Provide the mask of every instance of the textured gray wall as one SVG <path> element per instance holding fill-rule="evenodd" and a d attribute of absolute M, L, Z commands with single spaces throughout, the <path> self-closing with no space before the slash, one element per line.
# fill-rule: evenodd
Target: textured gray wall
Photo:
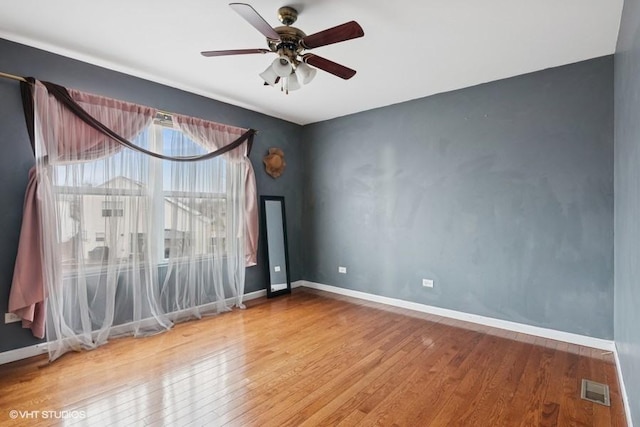
<path fill-rule="evenodd" d="M 303 133 L 305 181 L 303 212 L 304 274 L 306 280 L 522 323 L 606 339 L 613 339 L 613 58 L 609 56 L 304 126 Z M 436 280 L 432 290 L 421 286 L 422 277 Z M 338 264 L 348 267 L 348 275 L 337 274 Z M 385 85 L 370 90 L 393 90 Z"/>
<path fill-rule="evenodd" d="M 291 281 L 302 279 L 301 243 L 300 239 L 301 187 L 300 182 L 302 178 L 300 136 L 302 128 L 298 125 L 158 84 L 0 39 L 0 71 L 25 76 L 30 76 L 86 91 L 240 127 L 258 129 L 259 133 L 255 138 L 251 159 L 255 169 L 259 194 L 285 196 L 291 273 Z M 23 117 L 18 83 L 0 78 L 0 144 L 2 152 L 0 159 L 0 192 L 3 198 L 0 209 L 0 352 L 38 343 L 31 336 L 30 331 L 21 329 L 19 324 L 4 325 L 4 313 L 7 309 L 9 292 L 17 248 L 23 201 L 28 171 L 33 162 Z M 283 149 L 287 160 L 287 169 L 277 181 L 264 173 L 262 159 L 270 146 L 277 146 Z M 247 268 L 246 293 L 265 288 L 263 250 L 259 247 L 259 266 Z"/>
<path fill-rule="evenodd" d="M 640 234 L 640 96 L 640 4 L 637 0 L 631 1 L 625 0 L 615 60 L 615 237 L 615 301 L 614 318 L 615 340 L 634 424 L 640 426 Z"/>

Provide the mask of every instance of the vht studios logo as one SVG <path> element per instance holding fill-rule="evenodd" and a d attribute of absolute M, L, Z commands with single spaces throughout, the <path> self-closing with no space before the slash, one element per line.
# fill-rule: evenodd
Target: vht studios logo
<path fill-rule="evenodd" d="M 8 412 L 11 419 L 82 419 L 86 417 L 85 411 L 62 411 L 46 410 L 42 411 L 38 410 L 25 411 L 17 410 L 12 410 Z"/>

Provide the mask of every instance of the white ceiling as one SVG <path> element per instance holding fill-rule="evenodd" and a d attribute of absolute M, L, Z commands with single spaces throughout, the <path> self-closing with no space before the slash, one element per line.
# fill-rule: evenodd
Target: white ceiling
<path fill-rule="evenodd" d="M 114 0 L 107 1 L 63 0 L 50 1 L 20 0 L 2 8 L 0 15 L 0 37 L 182 89 L 300 124 L 306 124 L 521 74 L 614 53 L 624 0 L 407 0 L 399 4 L 386 0 L 255 0 L 250 3 L 272 26 L 278 26 L 277 9 L 287 4 L 299 9 L 299 19 L 294 25 L 309 34 L 352 20 L 358 21 L 365 31 L 365 37 L 315 49 L 314 53 L 357 70 L 355 77 L 346 81 L 320 71 L 312 83 L 288 95 L 262 84 L 259 75 L 276 56 L 270 54 L 204 58 L 199 51 L 266 47 L 265 38 L 222 1 Z"/>

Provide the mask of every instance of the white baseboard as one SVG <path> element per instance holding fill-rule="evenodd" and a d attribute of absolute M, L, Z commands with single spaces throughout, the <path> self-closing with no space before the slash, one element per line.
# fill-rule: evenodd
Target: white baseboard
<path fill-rule="evenodd" d="M 40 355 L 48 352 L 48 344 L 44 342 L 38 344 L 7 351 L 0 353 L 0 365 Z M 244 301 L 248 301 L 266 296 L 266 290 L 263 289 L 245 294 L 243 298 Z M 129 324 L 113 326 L 112 330 L 116 336 L 118 335 L 120 330 L 124 332 Z M 235 302 L 235 298 L 229 298 L 225 300 L 225 304 L 231 305 Z M 301 286 L 301 282 L 300 281 L 292 283 L 292 288 Z M 205 309 L 214 303 L 199 307 Z M 173 315 L 178 313 L 169 313 Z"/>
<path fill-rule="evenodd" d="M 244 295 L 243 300 L 247 301 L 259 298 L 266 296 L 266 291 L 267 290 L 263 289 L 261 290 L 255 291 Z"/>
<path fill-rule="evenodd" d="M 616 365 L 616 369 L 620 391 L 622 398 L 624 406 L 627 423 L 628 427 L 633 427 L 630 405 L 622 373 L 622 369 L 621 364 L 619 358 L 617 347 L 614 346 L 614 352 L 613 350 Z"/>
<path fill-rule="evenodd" d="M 47 343 L 45 342 L 38 344 L 7 351 L 0 353 L 0 365 L 40 355 L 48 352 Z"/>
<path fill-rule="evenodd" d="M 302 281 L 302 286 L 374 302 L 440 316 L 474 323 L 507 330 L 575 344 L 615 352 L 615 346 L 613 341 L 550 329 L 482 316 L 403 300 L 371 294 L 353 290 L 306 281 Z"/>

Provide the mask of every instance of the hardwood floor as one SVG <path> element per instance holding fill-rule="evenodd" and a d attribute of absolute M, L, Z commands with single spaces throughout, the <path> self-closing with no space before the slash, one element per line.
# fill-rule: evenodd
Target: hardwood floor
<path fill-rule="evenodd" d="M 167 333 L 141 339 L 119 338 L 96 351 L 68 354 L 50 365 L 44 356 L 0 366 L 0 425 L 115 425 L 343 426 L 362 425 L 434 426 L 626 426 L 612 354 L 598 350 L 529 336 L 300 288 L 290 296 L 250 301 L 247 309 L 178 325 Z M 580 399 L 580 384 L 582 377 L 610 385 L 611 408 Z"/>

